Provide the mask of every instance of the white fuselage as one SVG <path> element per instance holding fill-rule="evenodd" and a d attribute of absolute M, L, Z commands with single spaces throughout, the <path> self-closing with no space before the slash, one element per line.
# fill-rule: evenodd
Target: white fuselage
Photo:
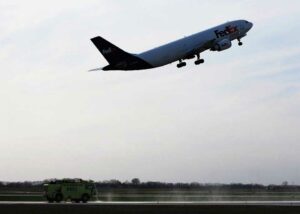
<path fill-rule="evenodd" d="M 213 41 L 216 43 L 224 39 L 228 39 L 230 41 L 240 38 L 244 37 L 248 31 L 252 28 L 253 24 L 244 20 L 239 20 L 237 21 L 228 22 L 210 29 L 195 34 L 164 45 L 136 55 L 137 56 L 150 64 L 154 67 L 159 67 L 185 58 L 189 52 L 195 50 L 199 53 L 211 48 L 206 46 L 205 47 L 206 42 Z M 231 34 L 222 33 L 227 26 L 232 26 L 236 27 L 237 31 Z"/>
<path fill-rule="evenodd" d="M 204 63 L 204 59 L 201 59 L 200 54 L 201 53 L 207 50 L 218 51 L 223 51 L 229 49 L 232 45 L 232 41 L 236 39 L 239 41 L 238 45 L 240 46 L 244 44 L 239 40 L 243 37 L 246 36 L 247 32 L 252 28 L 253 24 L 245 20 L 238 20 L 236 21 L 228 22 L 201 32 L 178 40 L 153 49 L 144 52 L 139 54 L 132 54 L 125 51 L 101 37 L 99 36 L 92 38 L 91 40 L 108 62 L 110 64 L 102 68 L 94 69 L 90 71 L 102 70 L 106 71 L 117 70 L 129 71 L 134 70 L 141 70 L 150 69 L 166 65 L 179 60 L 178 68 L 186 66 L 186 62 L 183 62 L 183 60 L 191 59 L 196 57 L 195 66 Z"/>

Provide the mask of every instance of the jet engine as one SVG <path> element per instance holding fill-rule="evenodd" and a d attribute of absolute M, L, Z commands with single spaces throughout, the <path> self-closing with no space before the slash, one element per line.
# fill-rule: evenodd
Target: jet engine
<path fill-rule="evenodd" d="M 230 40 L 226 39 L 223 40 L 215 44 L 213 48 L 210 49 L 213 51 L 223 51 L 228 49 L 231 48 L 232 44 Z"/>

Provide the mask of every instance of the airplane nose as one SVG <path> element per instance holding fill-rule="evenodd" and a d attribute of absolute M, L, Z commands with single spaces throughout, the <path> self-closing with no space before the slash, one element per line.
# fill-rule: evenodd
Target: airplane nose
<path fill-rule="evenodd" d="M 253 25 L 253 23 L 251 22 L 249 22 L 249 30 L 252 29 Z"/>

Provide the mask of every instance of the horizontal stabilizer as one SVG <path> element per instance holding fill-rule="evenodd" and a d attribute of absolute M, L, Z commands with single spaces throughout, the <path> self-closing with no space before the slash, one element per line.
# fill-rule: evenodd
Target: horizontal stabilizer
<path fill-rule="evenodd" d="M 101 71 L 103 70 L 103 67 L 100 68 L 92 69 L 87 72 Z"/>

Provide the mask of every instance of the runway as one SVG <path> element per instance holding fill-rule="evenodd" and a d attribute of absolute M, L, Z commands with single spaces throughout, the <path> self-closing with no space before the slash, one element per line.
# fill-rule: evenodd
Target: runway
<path fill-rule="evenodd" d="M 222 206 L 220 205 L 227 206 L 293 206 L 300 207 L 300 201 L 222 201 L 200 202 L 147 202 L 105 202 L 99 201 L 91 202 L 84 204 L 80 203 L 78 204 L 69 202 L 56 204 L 58 203 L 39 202 L 17 201 L 16 202 L 10 201 L 0 201 L 0 205 L 49 205 L 47 206 L 55 205 L 66 206 L 73 205 L 80 206 L 78 205 L 91 206 L 101 206 L 108 205 L 112 206 L 114 205 L 123 206 L 130 205 L 135 206 L 133 205 L 140 206 L 151 206 L 166 205 L 170 206 L 174 205 L 174 206 L 178 205 L 193 206 Z"/>
<path fill-rule="evenodd" d="M 55 203 L 51 204 L 44 202 L 0 202 L 0 214 L 16 213 L 25 214 L 58 214 L 62 213 L 83 214 L 89 213 L 90 214 L 146 214 L 152 214 L 156 213 L 163 214 L 186 214 L 184 213 L 195 214 L 207 213 L 212 214 L 225 213 L 236 214 L 241 213 L 245 214 L 256 213 L 270 213 L 274 214 L 281 213 L 289 214 L 300 213 L 300 201 L 281 201 L 283 202 L 274 201 L 260 202 L 262 201 L 242 202 L 219 201 L 221 202 L 93 202 L 85 204 L 79 203 L 81 204 L 63 203 L 57 204 Z"/>

